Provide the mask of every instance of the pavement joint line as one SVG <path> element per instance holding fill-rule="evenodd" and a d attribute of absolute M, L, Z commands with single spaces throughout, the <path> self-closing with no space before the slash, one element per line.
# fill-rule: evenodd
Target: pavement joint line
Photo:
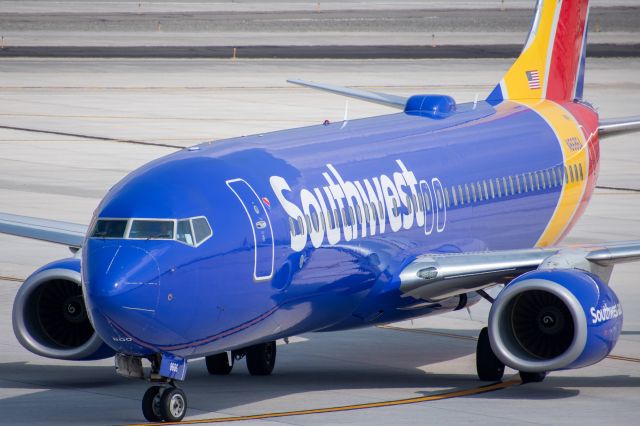
<path fill-rule="evenodd" d="M 412 329 L 401 327 L 385 325 L 383 326 L 377 326 L 381 329 L 386 329 L 398 331 L 409 332 L 421 334 L 427 334 L 442 337 L 447 337 L 454 338 L 462 340 L 470 340 L 475 341 L 479 340 L 475 337 L 451 333 L 441 332 L 423 329 Z M 606 358 L 613 360 L 624 361 L 631 362 L 640 363 L 640 358 L 628 357 L 626 356 L 610 354 Z"/>
<path fill-rule="evenodd" d="M 203 59 L 208 58 L 228 59 L 230 61 L 241 59 L 448 59 L 517 58 L 522 49 L 522 43 L 499 43 L 495 44 L 445 44 L 434 47 L 430 44 L 362 45 L 249 45 L 237 47 L 231 46 L 196 46 L 190 45 L 170 46 L 46 46 L 7 46 L 0 50 L 0 57 L 29 58 L 116 58 L 120 59 L 143 58 L 162 58 L 166 59 L 189 58 Z M 588 58 L 635 57 L 640 56 L 640 43 L 589 43 L 587 54 Z M 234 47 L 237 54 L 233 57 Z"/>
<path fill-rule="evenodd" d="M 122 139 L 88 135 L 46 130 L 26 128 L 10 126 L 0 125 L 0 129 L 4 129 L 37 133 L 51 134 L 55 135 L 75 137 L 80 138 L 97 140 L 142 145 L 153 146 L 157 146 L 171 148 L 184 149 L 183 146 L 174 145 L 162 143 L 138 141 L 136 140 Z"/>
<path fill-rule="evenodd" d="M 595 187 L 598 189 L 604 189 L 618 191 L 636 192 L 640 193 L 640 189 L 634 188 L 617 187 L 607 186 L 601 186 L 599 185 Z"/>
<path fill-rule="evenodd" d="M 429 402 L 468 396 L 472 396 L 495 391 L 511 387 L 523 383 L 516 375 L 504 381 L 478 387 L 403 399 L 377 402 L 301 410 L 265 413 L 252 415 L 231 417 L 222 417 L 206 419 L 188 420 L 179 422 L 175 422 L 131 424 L 127 426 L 160 425 L 186 425 L 210 423 L 221 423 L 254 420 L 268 419 L 315 414 L 323 414 L 348 411 L 413 404 L 424 402 Z"/>

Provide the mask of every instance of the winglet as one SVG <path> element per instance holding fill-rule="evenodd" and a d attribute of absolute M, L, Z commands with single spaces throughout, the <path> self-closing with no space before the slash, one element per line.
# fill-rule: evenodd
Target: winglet
<path fill-rule="evenodd" d="M 399 109 L 404 110 L 407 100 L 408 99 L 400 96 L 376 92 L 372 92 L 363 90 L 325 84 L 295 79 L 287 80 L 287 82 L 305 87 L 316 89 L 365 101 L 379 104 Z"/>

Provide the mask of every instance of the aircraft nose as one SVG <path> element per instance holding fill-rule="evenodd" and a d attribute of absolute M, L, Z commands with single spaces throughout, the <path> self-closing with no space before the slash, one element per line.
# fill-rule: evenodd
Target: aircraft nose
<path fill-rule="evenodd" d="M 152 254 L 142 248 L 131 245 L 111 244 L 98 240 L 89 242 L 86 248 L 83 264 L 83 276 L 87 306 L 97 332 L 109 344 L 117 350 L 144 336 L 144 324 L 148 323 L 149 319 L 155 317 L 159 294 L 160 280 L 160 269 Z"/>

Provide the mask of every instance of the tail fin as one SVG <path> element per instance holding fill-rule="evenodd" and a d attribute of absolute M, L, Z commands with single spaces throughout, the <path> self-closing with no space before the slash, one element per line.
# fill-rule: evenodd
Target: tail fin
<path fill-rule="evenodd" d="M 506 99 L 548 99 L 558 101 L 564 101 L 582 98 L 585 62 L 589 0 L 538 0 L 532 26 L 522 53 L 486 100 L 492 103 L 496 103 Z"/>

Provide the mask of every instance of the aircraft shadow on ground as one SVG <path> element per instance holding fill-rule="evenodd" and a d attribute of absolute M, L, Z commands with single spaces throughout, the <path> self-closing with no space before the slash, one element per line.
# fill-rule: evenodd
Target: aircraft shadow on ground
<path fill-rule="evenodd" d="M 230 376 L 208 376 L 203 359 L 190 362 L 188 378 L 183 387 L 187 393 L 192 415 L 226 410 L 284 397 L 324 391 L 368 389 L 382 390 L 405 389 L 409 391 L 390 393 L 389 400 L 478 387 L 487 384 L 478 381 L 471 367 L 458 374 L 454 365 L 448 371 L 447 364 L 435 365 L 445 361 L 474 355 L 476 341 L 389 330 L 367 329 L 337 333 L 304 335 L 308 341 L 278 347 L 278 362 L 273 375 L 268 377 L 253 377 L 249 375 L 243 361 L 238 362 Z M 74 365 L 36 365 L 24 363 L 0 364 L 0 388 L 17 390 L 20 395 L 0 399 L 0 411 L 12 424 L 44 422 L 52 424 L 72 421 L 82 423 L 127 423 L 141 420 L 140 400 L 148 384 L 144 381 L 128 380 L 117 376 L 113 367 L 82 364 Z M 554 378 L 552 374 L 544 383 L 513 387 L 505 390 L 477 395 L 472 398 L 503 399 L 517 398 L 546 399 L 568 398 L 579 394 L 579 387 L 640 387 L 640 378 L 627 376 Z M 322 397 L 308 398 L 308 405 L 286 406 L 284 410 L 322 407 Z M 476 330 L 457 330 L 456 334 L 475 335 Z M 266 403 L 264 409 L 255 408 L 251 411 L 273 411 Z M 330 406 L 339 405 L 332 396 Z M 379 401 L 378 393 L 371 401 Z M 351 402 L 345 397 L 344 405 Z M 283 411 L 279 404 L 276 411 Z"/>

